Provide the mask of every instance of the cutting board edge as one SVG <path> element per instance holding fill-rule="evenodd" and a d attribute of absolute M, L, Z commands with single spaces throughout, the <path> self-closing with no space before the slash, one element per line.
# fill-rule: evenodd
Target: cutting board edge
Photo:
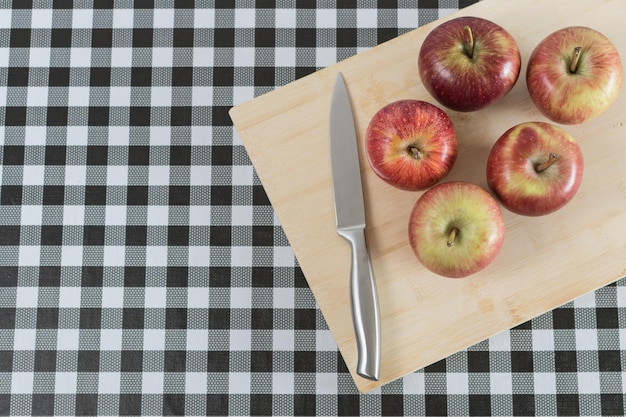
<path fill-rule="evenodd" d="M 579 294 L 575 297 L 566 299 L 557 303 L 552 307 L 546 308 L 539 310 L 533 315 L 528 318 L 525 317 L 512 325 L 492 332 L 487 336 L 476 342 L 467 343 L 459 349 L 454 348 L 452 353 L 443 355 L 438 355 L 439 358 L 424 364 L 419 364 L 409 371 L 402 374 L 394 375 L 376 382 L 366 380 L 357 375 L 353 370 L 349 368 L 351 374 L 355 381 L 357 389 L 361 394 L 365 394 L 403 377 L 422 370 L 440 360 L 445 359 L 457 353 L 468 349 L 501 333 L 509 331 L 522 324 L 535 319 L 567 304 L 581 297 L 583 297 L 620 280 L 626 277 L 626 267 L 621 273 L 598 285 L 593 286 L 590 290 Z M 340 352 L 343 350 L 339 348 Z"/>

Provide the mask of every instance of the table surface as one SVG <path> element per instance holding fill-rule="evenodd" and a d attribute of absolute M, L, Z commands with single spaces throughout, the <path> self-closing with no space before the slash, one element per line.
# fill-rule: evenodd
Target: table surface
<path fill-rule="evenodd" d="M 466 6 L 474 1 L 347 0 L 343 1 L 100 0 L 92 2 L 14 0 L 0 3 L 0 300 L 0 415 L 236 415 L 624 415 L 626 346 L 626 280 L 621 280 L 365 395 L 357 391 L 228 114 L 230 108 Z"/>

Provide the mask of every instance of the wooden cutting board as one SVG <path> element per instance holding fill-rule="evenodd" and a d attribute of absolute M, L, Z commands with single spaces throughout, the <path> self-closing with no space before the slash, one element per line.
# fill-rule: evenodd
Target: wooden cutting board
<path fill-rule="evenodd" d="M 599 29 L 615 43 L 623 59 L 626 55 L 626 3 L 622 0 L 591 2 L 585 0 L 515 1 L 486 0 L 237 106 L 229 112 L 305 276 L 360 392 L 365 392 L 406 375 L 614 281 L 626 276 L 626 93 L 622 91 L 617 102 L 601 117 L 578 126 L 562 126 L 580 143 L 585 159 L 584 179 L 576 197 L 558 212 L 542 217 L 523 217 L 502 209 L 507 227 L 504 245 L 494 262 L 482 272 L 464 279 L 448 279 L 430 273 L 419 264 L 408 245 L 407 228 L 409 212 L 421 193 L 398 191 L 379 180 L 368 165 L 363 149 L 364 133 L 371 117 L 380 107 L 394 100 L 412 98 L 434 102 L 420 83 L 416 64 L 419 48 L 427 33 L 443 21 L 465 14 L 490 19 L 507 29 L 517 39 L 522 55 L 522 73 L 514 89 L 500 103 L 474 113 L 447 112 L 456 127 L 460 145 L 457 163 L 446 180 L 467 180 L 487 188 L 485 170 L 487 155 L 493 143 L 507 128 L 524 121 L 546 120 L 535 108 L 528 95 L 523 74 L 533 46 L 554 30 L 571 25 L 583 25 Z M 378 288 L 382 323 L 381 381 L 375 382 L 356 376 L 356 350 L 349 300 L 350 247 L 336 232 L 329 154 L 329 109 L 331 94 L 337 72 L 343 72 L 352 101 L 359 143 L 367 222 L 367 236 Z"/>

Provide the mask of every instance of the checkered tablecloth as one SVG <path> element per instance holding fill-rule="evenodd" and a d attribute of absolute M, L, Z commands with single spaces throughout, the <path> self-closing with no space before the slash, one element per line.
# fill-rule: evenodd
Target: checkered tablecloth
<path fill-rule="evenodd" d="M 624 415 L 624 365 L 626 361 L 626 281 L 620 281 L 365 395 L 358 393 L 227 113 L 233 106 L 425 24 L 472 2 L 449 0 L 316 0 L 1 0 L 0 9 L 0 416 L 46 415 L 191 415 Z"/>

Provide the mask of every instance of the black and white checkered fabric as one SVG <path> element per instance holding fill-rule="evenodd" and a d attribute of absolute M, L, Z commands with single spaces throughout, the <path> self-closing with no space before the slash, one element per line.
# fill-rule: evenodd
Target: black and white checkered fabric
<path fill-rule="evenodd" d="M 626 281 L 618 282 L 363 396 L 357 391 L 227 113 L 229 108 L 468 5 L 473 1 L 345 0 L 2 0 L 0 8 L 0 416 L 61 415 L 189 415 L 623 415 L 626 354 Z"/>

